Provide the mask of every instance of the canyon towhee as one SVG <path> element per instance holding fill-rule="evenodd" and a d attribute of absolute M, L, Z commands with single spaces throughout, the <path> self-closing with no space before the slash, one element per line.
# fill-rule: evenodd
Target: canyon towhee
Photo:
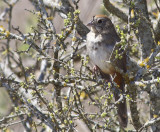
<path fill-rule="evenodd" d="M 93 16 L 93 18 L 90 23 L 87 24 L 87 26 L 91 27 L 91 31 L 87 34 L 87 52 L 89 56 L 91 61 L 95 66 L 99 68 L 100 72 L 103 74 L 104 78 L 110 76 L 114 77 L 113 81 L 117 84 L 117 86 L 123 94 L 124 92 L 125 83 L 124 79 L 122 75 L 115 67 L 117 67 L 124 72 L 126 72 L 126 59 L 125 54 L 123 54 L 121 59 L 116 59 L 113 62 L 111 61 L 110 60 L 112 52 L 117 42 L 120 42 L 120 39 L 111 21 L 107 16 L 103 15 L 95 15 L 97 16 Z M 122 127 L 126 127 L 128 122 L 127 109 L 125 96 L 122 101 L 116 104 L 116 105 L 118 109 L 117 110 L 119 122 Z M 119 100 L 120 96 L 120 93 L 115 91 L 114 93 L 115 101 Z M 115 59 L 115 54 L 114 53 L 114 57 Z M 106 62 L 109 61 L 111 62 Z"/>

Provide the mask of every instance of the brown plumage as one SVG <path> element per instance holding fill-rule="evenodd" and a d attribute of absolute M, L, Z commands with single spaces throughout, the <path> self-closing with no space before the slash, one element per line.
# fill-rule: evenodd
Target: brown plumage
<path fill-rule="evenodd" d="M 103 15 L 95 15 L 97 16 L 93 16 L 93 18 L 89 24 L 87 25 L 91 27 L 91 31 L 87 34 L 87 51 L 91 60 L 92 61 L 94 65 L 98 66 L 100 70 L 104 77 L 106 76 L 106 78 L 110 75 L 115 76 L 114 81 L 119 87 L 122 93 L 124 93 L 124 89 L 125 83 L 123 76 L 115 69 L 115 65 L 116 66 L 124 72 L 126 72 L 126 58 L 124 53 L 122 59 L 117 59 L 111 63 L 106 62 L 107 60 L 108 62 L 110 58 L 114 47 L 116 43 L 120 41 L 120 39 L 111 21 L 107 16 Z M 128 121 L 126 101 L 124 98 L 123 102 L 121 102 L 118 104 L 117 105 L 118 110 L 117 111 L 119 119 L 120 124 L 122 127 L 126 127 L 128 122 Z M 120 97 L 118 92 L 115 91 L 114 94 L 115 100 L 116 102 L 119 98 Z"/>

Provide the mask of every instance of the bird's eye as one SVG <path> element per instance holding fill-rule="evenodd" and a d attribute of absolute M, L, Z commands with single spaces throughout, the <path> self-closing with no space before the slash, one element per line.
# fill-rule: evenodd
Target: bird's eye
<path fill-rule="evenodd" d="M 103 21 L 101 19 L 97 21 L 100 25 Z"/>

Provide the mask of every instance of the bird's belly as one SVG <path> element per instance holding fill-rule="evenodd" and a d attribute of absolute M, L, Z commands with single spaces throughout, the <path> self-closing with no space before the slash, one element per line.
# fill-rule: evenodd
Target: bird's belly
<path fill-rule="evenodd" d="M 109 59 L 112 51 L 112 47 L 106 47 L 101 45 L 101 46 L 95 44 L 93 45 L 92 46 L 92 50 L 89 51 L 89 56 L 92 62 L 100 68 L 102 72 L 107 73 L 105 74 L 110 74 L 112 72 L 113 68 L 113 66 L 109 63 Z"/>

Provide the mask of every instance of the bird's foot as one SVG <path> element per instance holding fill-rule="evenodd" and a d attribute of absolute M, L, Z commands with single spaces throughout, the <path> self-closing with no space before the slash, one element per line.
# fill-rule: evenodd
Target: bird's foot
<path fill-rule="evenodd" d="M 110 75 L 108 74 L 103 73 L 100 68 L 96 65 L 94 66 L 93 67 L 93 72 L 95 77 L 99 79 L 104 79 L 106 83 L 111 82 Z"/>
<path fill-rule="evenodd" d="M 93 66 L 93 71 L 94 75 L 99 75 L 100 71 L 100 68 L 96 65 Z"/>

